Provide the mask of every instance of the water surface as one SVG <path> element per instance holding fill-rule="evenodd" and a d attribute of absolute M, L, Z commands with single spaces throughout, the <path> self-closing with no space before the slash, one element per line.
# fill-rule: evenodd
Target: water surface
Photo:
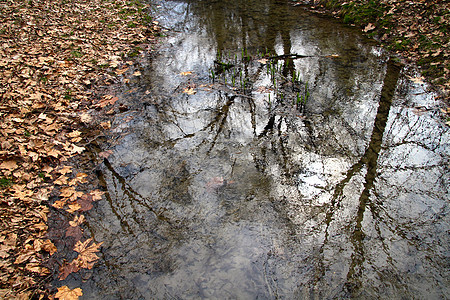
<path fill-rule="evenodd" d="M 346 298 L 421 299 L 443 299 L 449 295 L 448 199 L 448 131 L 438 117 L 438 103 L 423 85 L 409 80 L 418 75 L 393 63 L 381 48 L 361 36 L 358 31 L 331 20 L 310 14 L 286 1 L 261 0 L 221 1 L 165 1 L 159 5 L 159 22 L 171 30 L 158 53 L 140 70 L 143 75 L 120 87 L 119 100 L 131 109 L 115 116 L 111 135 L 101 150 L 114 150 L 101 167 L 100 178 L 108 193 L 88 215 L 89 229 L 97 241 L 103 241 L 102 256 L 87 282 L 78 282 L 76 275 L 67 279 L 82 287 L 86 299 L 338 299 Z M 266 61 L 258 61 L 262 56 L 271 57 L 278 70 L 275 86 Z M 234 64 L 231 70 L 221 70 L 214 61 Z M 298 105 L 298 97 L 307 97 L 307 101 Z"/>

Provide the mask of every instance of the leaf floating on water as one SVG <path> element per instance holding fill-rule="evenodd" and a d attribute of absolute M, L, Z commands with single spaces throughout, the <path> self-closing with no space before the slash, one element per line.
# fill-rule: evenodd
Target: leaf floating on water
<path fill-rule="evenodd" d="M 74 272 L 77 272 L 81 269 L 75 264 L 77 263 L 72 262 L 69 264 L 65 262 L 64 263 L 59 269 L 60 273 L 60 280 L 63 280 L 67 278 L 68 276 L 69 275 Z"/>
<path fill-rule="evenodd" d="M 180 75 L 184 76 L 188 76 L 194 74 L 190 71 L 186 71 L 188 72 L 181 72 Z"/>
<path fill-rule="evenodd" d="M 81 224 L 85 221 L 85 219 L 84 215 L 79 215 L 81 216 L 75 216 L 73 221 L 69 221 L 69 225 L 75 227 Z"/>
<path fill-rule="evenodd" d="M 263 58 L 263 59 L 256 60 L 262 64 L 267 64 L 268 60 L 268 59 Z"/>
<path fill-rule="evenodd" d="M 97 155 L 101 158 L 107 158 L 114 152 L 111 150 L 107 150 L 102 152 L 101 152 Z"/>
<path fill-rule="evenodd" d="M 72 262 L 75 263 L 81 268 L 83 268 L 92 269 L 92 268 L 94 264 L 99 258 L 95 253 L 99 251 L 99 249 L 103 243 L 104 242 L 98 243 L 92 242 L 94 238 L 91 238 L 83 242 L 78 241 L 74 247 L 74 251 L 78 252 L 79 254 L 77 258 Z"/>
<path fill-rule="evenodd" d="M 409 80 L 413 82 L 413 83 L 420 84 L 424 84 L 424 79 L 426 79 L 422 76 L 418 77 L 412 77 L 408 76 Z"/>
<path fill-rule="evenodd" d="M 82 290 L 81 288 L 76 288 L 72 290 L 68 287 L 67 286 L 63 286 L 59 288 L 58 287 L 58 291 L 54 297 L 63 300 L 76 300 L 81 296 L 83 295 Z"/>
<path fill-rule="evenodd" d="M 194 88 L 188 87 L 187 89 L 186 87 L 183 91 L 183 93 L 185 93 L 189 95 L 193 95 L 196 94 L 196 90 Z"/>

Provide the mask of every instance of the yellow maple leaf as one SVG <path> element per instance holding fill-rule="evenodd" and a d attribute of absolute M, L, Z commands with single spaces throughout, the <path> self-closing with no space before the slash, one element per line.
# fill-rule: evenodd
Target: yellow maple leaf
<path fill-rule="evenodd" d="M 74 247 L 74 251 L 78 252 L 79 254 L 77 258 L 73 261 L 81 268 L 85 268 L 90 269 L 92 268 L 94 264 L 99 258 L 94 252 L 98 252 L 100 247 L 103 243 L 104 242 L 98 243 L 93 242 L 92 243 L 93 239 L 92 237 L 84 242 L 78 241 Z M 89 244 L 92 242 L 90 246 Z"/>
<path fill-rule="evenodd" d="M 58 291 L 54 297 L 63 300 L 78 300 L 79 297 L 83 295 L 82 290 L 81 288 L 76 288 L 72 290 L 68 287 L 67 286 L 63 286 L 59 288 L 58 287 Z"/>

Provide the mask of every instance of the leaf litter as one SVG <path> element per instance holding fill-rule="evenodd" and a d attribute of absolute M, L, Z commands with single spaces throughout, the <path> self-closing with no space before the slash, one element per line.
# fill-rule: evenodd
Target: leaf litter
<path fill-rule="evenodd" d="M 77 299 L 83 294 L 81 288 L 52 287 L 51 282 L 55 277 L 64 278 L 82 269 L 91 269 L 99 258 L 96 254 L 103 244 L 83 235 L 84 212 L 92 208 L 94 202 L 102 199 L 103 191 L 91 188 L 89 184 L 95 177 L 92 171 L 81 173 L 79 161 L 83 156 L 94 134 L 100 134 L 111 126 L 109 122 L 101 122 L 91 111 L 111 110 L 119 99 L 113 95 L 98 96 L 93 87 L 110 85 L 117 76 L 128 77 L 142 76 L 133 65 L 135 56 L 150 50 L 155 41 L 155 34 L 159 29 L 157 23 L 152 21 L 148 14 L 150 7 L 140 2 L 88 0 L 82 2 L 74 0 L 50 0 L 34 1 L 7 0 L 0 3 L 0 16 L 2 20 L 0 51 L 0 214 L 0 299 L 54 298 Z M 62 218 L 61 229 L 50 228 L 49 212 Z M 58 263 L 60 274 L 54 268 Z"/>

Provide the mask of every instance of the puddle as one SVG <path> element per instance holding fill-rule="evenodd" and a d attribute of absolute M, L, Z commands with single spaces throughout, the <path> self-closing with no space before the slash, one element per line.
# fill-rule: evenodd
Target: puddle
<path fill-rule="evenodd" d="M 160 4 L 160 22 L 173 30 L 164 41 L 165 45 L 133 81 L 117 97 L 131 109 L 115 116 L 109 141 L 102 150 L 114 150 L 100 168 L 99 176 L 107 191 L 106 197 L 88 215 L 89 229 L 97 241 L 103 241 L 102 256 L 85 283 L 76 274 L 70 276 L 64 283 L 80 286 L 86 299 L 331 299 L 336 298 L 443 299 L 449 295 L 448 186 L 449 133 L 438 117 L 439 104 L 423 86 L 409 79 L 418 75 L 393 64 L 381 49 L 354 30 L 328 19 L 312 15 L 286 1 L 166 1 Z"/>

